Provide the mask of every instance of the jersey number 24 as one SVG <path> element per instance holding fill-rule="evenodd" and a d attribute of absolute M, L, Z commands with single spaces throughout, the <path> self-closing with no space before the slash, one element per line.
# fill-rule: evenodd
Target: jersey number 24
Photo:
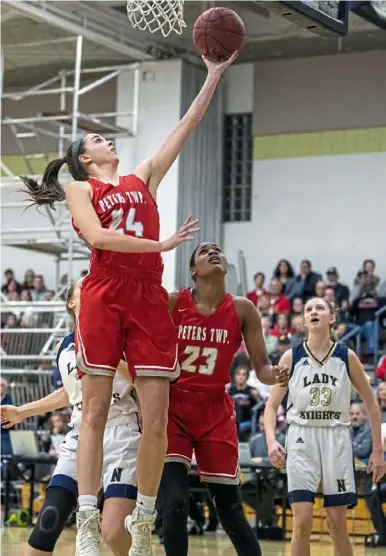
<path fill-rule="evenodd" d="M 201 348 L 198 346 L 187 346 L 184 351 L 187 356 L 181 365 L 181 369 L 185 371 L 193 373 L 197 372 L 201 374 L 208 375 L 212 375 L 215 368 L 216 363 L 218 354 L 218 350 L 215 348 L 211 348 L 207 347 Z M 201 356 L 206 359 L 205 364 L 197 365 L 196 362 Z"/>
<path fill-rule="evenodd" d="M 125 222 L 124 219 L 124 212 L 122 208 L 112 211 L 111 215 L 112 221 L 110 225 L 110 229 L 123 233 L 130 232 L 134 232 L 135 237 L 143 237 L 143 226 L 142 222 L 135 220 L 136 209 L 132 207 L 129 209 Z"/>

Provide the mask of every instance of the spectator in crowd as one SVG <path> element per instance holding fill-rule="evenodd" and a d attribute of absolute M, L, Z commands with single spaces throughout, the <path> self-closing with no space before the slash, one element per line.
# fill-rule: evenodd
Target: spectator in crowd
<path fill-rule="evenodd" d="M 281 282 L 276 278 L 271 280 L 269 291 L 271 295 L 271 304 L 273 308 L 275 313 L 290 313 L 291 308 L 289 300 L 285 296 L 281 295 L 281 291 L 282 287 Z"/>
<path fill-rule="evenodd" d="M 27 269 L 25 273 L 24 278 L 23 288 L 28 290 L 32 290 L 34 287 L 35 272 L 31 269 Z"/>
<path fill-rule="evenodd" d="M 33 301 L 44 301 L 44 297 L 46 292 L 46 289 L 43 276 L 41 275 L 35 275 L 33 285 L 33 289 L 30 290 L 31 296 Z"/>
<path fill-rule="evenodd" d="M 296 297 L 292 299 L 291 313 L 293 316 L 298 315 L 299 315 L 303 316 L 304 308 L 304 303 L 302 298 L 300 297 Z"/>
<path fill-rule="evenodd" d="M 260 272 L 258 272 L 254 275 L 253 279 L 255 284 L 255 288 L 247 293 L 246 297 L 250 300 L 252 301 L 255 306 L 258 306 L 258 302 L 260 297 L 267 291 L 264 289 L 265 277 L 264 273 Z"/>
<path fill-rule="evenodd" d="M 265 433 L 264 424 L 264 412 L 262 411 L 259 417 L 259 432 L 255 435 L 254 435 L 250 441 L 250 452 L 252 461 L 257 464 L 261 464 L 271 466 L 271 464 L 268 455 L 268 450 Z M 285 425 L 285 419 L 284 412 L 281 408 L 278 412 L 276 434 L 276 439 L 284 448 L 285 444 L 285 434 L 283 431 L 283 422 Z"/>
<path fill-rule="evenodd" d="M 9 432 L 9 429 L 5 429 L 1 428 L 1 456 L 8 455 L 12 455 L 12 451 Z M 12 399 L 9 393 L 8 384 L 7 380 L 1 376 L 0 382 L 1 388 L 1 405 L 13 405 Z"/>
<path fill-rule="evenodd" d="M 294 332 L 291 336 L 291 344 L 293 348 L 299 345 L 304 342 L 306 338 L 306 334 L 303 317 L 299 315 L 296 315 L 292 317 L 291 323 L 291 327 Z"/>
<path fill-rule="evenodd" d="M 286 351 L 291 348 L 291 341 L 289 337 L 285 335 L 279 337 L 277 350 L 271 354 L 270 358 L 272 366 L 273 365 L 277 365 L 279 362 L 281 357 L 284 353 Z"/>
<path fill-rule="evenodd" d="M 273 336 L 279 337 L 288 335 L 290 333 L 289 326 L 289 315 L 285 313 L 278 313 L 276 323 L 271 332 Z"/>
<path fill-rule="evenodd" d="M 235 371 L 232 383 L 227 391 L 234 401 L 236 410 L 236 417 L 238 429 L 239 440 L 243 442 L 247 440 L 252 427 L 252 409 L 256 403 L 261 401 L 257 391 L 248 386 L 247 383 L 249 376 L 249 369 L 242 367 L 238 367 Z"/>
<path fill-rule="evenodd" d="M 380 359 L 377 366 L 376 371 L 376 377 L 382 380 L 382 381 L 386 381 L 386 355 L 383 355 Z"/>
<path fill-rule="evenodd" d="M 339 275 L 338 271 L 336 267 L 333 266 L 328 268 L 326 272 L 327 280 L 327 288 L 330 288 L 334 290 L 335 296 L 336 301 L 339 307 L 343 308 L 347 307 L 350 295 L 349 288 L 345 285 L 339 282 Z"/>
<path fill-rule="evenodd" d="M 375 269 L 376 265 L 374 260 L 370 259 L 365 259 L 363 262 L 362 267 L 362 271 L 367 274 L 367 282 L 370 286 L 376 290 L 377 290 L 378 287 L 380 282 L 380 278 L 379 277 L 375 275 Z"/>
<path fill-rule="evenodd" d="M 21 289 L 20 285 L 15 279 L 13 270 L 9 268 L 7 268 L 4 272 L 5 282 L 2 286 L 1 290 L 4 295 L 7 295 L 9 292 L 9 285 L 12 280 L 16 284 L 16 288 L 15 292 L 20 293 Z"/>
<path fill-rule="evenodd" d="M 309 260 L 303 259 L 300 264 L 300 273 L 296 276 L 295 283 L 291 296 L 291 298 L 296 297 L 301 297 L 305 301 L 314 296 L 316 284 L 323 277 L 318 273 L 312 271 L 312 266 Z"/>
<path fill-rule="evenodd" d="M 51 446 L 49 450 L 49 455 L 54 456 L 58 455 L 61 444 L 64 442 L 68 429 L 67 425 L 64 420 L 63 416 L 60 412 L 56 412 L 51 415 L 50 420 Z"/>
<path fill-rule="evenodd" d="M 363 289 L 367 286 L 368 280 L 368 276 L 367 272 L 360 270 L 359 270 L 354 281 L 354 285 L 352 291 L 352 299 L 354 299 L 358 297 L 363 291 Z"/>
<path fill-rule="evenodd" d="M 367 465 L 372 451 L 372 439 L 371 428 L 366 416 L 364 408 L 361 403 L 352 403 L 350 410 L 350 418 L 351 422 L 350 433 L 352 442 L 354 458 L 356 458 Z"/>
<path fill-rule="evenodd" d="M 9 313 L 7 318 L 6 323 L 4 327 L 5 329 L 9 329 L 18 328 L 18 323 L 16 315 L 12 313 Z"/>
<path fill-rule="evenodd" d="M 378 385 L 377 392 L 377 400 L 380 408 L 382 424 L 386 424 L 386 381 L 384 380 Z M 383 357 L 386 359 L 386 356 Z"/>
<path fill-rule="evenodd" d="M 380 297 L 382 297 L 386 298 L 386 280 L 383 280 L 380 284 L 378 290 Z"/>
<path fill-rule="evenodd" d="M 20 300 L 20 296 L 19 294 L 20 290 L 20 286 L 14 279 L 10 279 L 6 287 L 6 291 L 5 294 L 9 302 L 10 301 L 18 301 Z"/>
<path fill-rule="evenodd" d="M 318 281 L 315 286 L 315 294 L 317 297 L 324 298 L 325 294 L 326 286 L 325 282 L 322 280 L 318 280 Z"/>
<path fill-rule="evenodd" d="M 273 278 L 277 279 L 281 284 L 281 294 L 287 296 L 285 297 L 290 297 L 295 283 L 295 275 L 294 270 L 292 266 L 289 261 L 285 259 L 281 259 L 277 265 L 275 269 L 273 274 Z"/>
<path fill-rule="evenodd" d="M 263 335 L 268 355 L 275 351 L 277 347 L 277 342 L 278 342 L 277 338 L 271 332 L 272 322 L 270 317 L 264 315 L 261 320 Z"/>
<path fill-rule="evenodd" d="M 364 285 L 361 290 L 361 293 L 354 299 L 350 309 L 350 315 L 353 322 L 357 325 L 361 327 L 361 332 L 366 340 L 367 354 L 374 354 L 376 344 L 375 329 L 375 313 L 380 308 L 382 303 L 376 292 L 374 285 L 369 283 Z"/>
<path fill-rule="evenodd" d="M 260 313 L 261 317 L 267 316 L 269 317 L 273 316 L 274 312 L 273 307 L 271 304 L 271 296 L 267 293 L 263 293 L 265 294 L 260 295 L 257 307 Z"/>

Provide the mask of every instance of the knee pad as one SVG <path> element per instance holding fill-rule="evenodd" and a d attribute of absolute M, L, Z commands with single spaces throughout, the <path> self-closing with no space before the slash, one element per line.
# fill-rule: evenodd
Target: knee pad
<path fill-rule="evenodd" d="M 182 518 L 187 520 L 189 511 L 189 500 L 185 500 L 181 498 L 177 498 L 173 500 L 165 501 L 163 508 L 163 516 L 164 520 L 170 517 L 180 519 Z"/>
<path fill-rule="evenodd" d="M 45 552 L 53 552 L 56 543 L 64 527 L 72 512 L 76 509 L 77 503 L 75 495 L 71 492 L 61 487 L 51 487 L 48 488 L 43 506 L 39 514 L 37 522 L 30 536 L 28 543 L 33 548 Z"/>

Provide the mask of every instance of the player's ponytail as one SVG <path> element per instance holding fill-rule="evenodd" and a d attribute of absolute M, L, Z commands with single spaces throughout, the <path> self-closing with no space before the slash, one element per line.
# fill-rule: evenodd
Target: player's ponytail
<path fill-rule="evenodd" d="M 72 301 L 76 284 L 76 282 L 73 282 L 68 288 L 66 294 L 66 310 L 71 319 L 72 323 L 75 324 L 76 318 L 75 311 L 69 306 L 69 302 Z"/>
<path fill-rule="evenodd" d="M 58 178 L 60 170 L 63 165 L 67 163 L 70 174 L 76 181 L 86 181 L 88 177 L 84 168 L 78 160 L 79 155 L 85 153 L 83 138 L 80 138 L 69 146 L 65 157 L 56 159 L 50 162 L 45 169 L 42 180 L 40 184 L 35 180 L 27 176 L 20 176 L 20 178 L 27 188 L 21 191 L 26 192 L 28 197 L 32 202 L 30 206 L 37 205 L 49 205 L 51 209 L 55 210 L 54 203 L 65 200 L 65 193 L 64 189 L 60 183 Z"/>

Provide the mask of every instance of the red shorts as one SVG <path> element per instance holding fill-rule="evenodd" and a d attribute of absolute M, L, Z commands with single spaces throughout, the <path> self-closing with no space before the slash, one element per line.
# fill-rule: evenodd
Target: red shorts
<path fill-rule="evenodd" d="M 168 430 L 168 444 L 166 462 L 182 462 L 190 468 L 192 457 L 194 451 L 200 477 L 202 481 L 229 484 L 239 484 L 239 464 L 238 443 L 234 403 L 227 393 L 216 393 L 204 392 L 194 393 L 180 389 L 172 384 L 170 391 Z"/>
<path fill-rule="evenodd" d="M 101 265 L 93 265 L 92 272 L 82 281 L 80 311 L 76 327 L 76 348 L 78 373 L 80 377 L 84 373 L 113 376 L 120 360 L 125 354 L 131 376 L 165 377 L 174 380 L 179 376 L 179 367 L 177 363 L 177 354 L 176 333 L 168 308 L 168 294 L 162 287 L 158 273 L 137 271 L 120 267 L 107 268 Z"/>

